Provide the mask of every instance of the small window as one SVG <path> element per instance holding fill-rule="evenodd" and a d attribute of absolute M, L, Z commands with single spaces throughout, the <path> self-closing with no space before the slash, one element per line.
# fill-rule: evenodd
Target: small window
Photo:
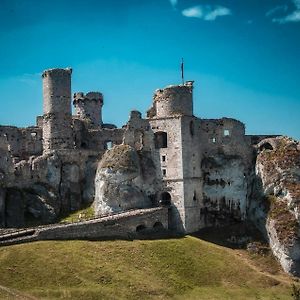
<path fill-rule="evenodd" d="M 156 132 L 155 135 L 155 148 L 167 148 L 167 133 L 165 132 Z"/>
<path fill-rule="evenodd" d="M 194 201 L 196 201 L 197 200 L 196 191 L 194 191 L 193 200 Z"/>
<path fill-rule="evenodd" d="M 212 142 L 215 143 L 216 143 L 216 138 L 212 138 Z"/>
<path fill-rule="evenodd" d="M 162 161 L 165 162 L 166 160 L 166 156 L 164 154 L 162 157 Z"/>
<path fill-rule="evenodd" d="M 227 129 L 225 129 L 224 132 L 224 136 L 230 136 L 230 131 Z"/>
<path fill-rule="evenodd" d="M 166 169 L 162 169 L 162 174 L 165 178 L 166 174 Z"/>

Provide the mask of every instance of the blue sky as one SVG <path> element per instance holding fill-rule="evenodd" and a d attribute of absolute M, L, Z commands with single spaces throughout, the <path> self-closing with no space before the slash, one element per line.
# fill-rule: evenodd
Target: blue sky
<path fill-rule="evenodd" d="M 130 110 L 137 109 L 144 113 L 151 104 L 153 91 L 167 85 L 180 83 L 180 66 L 181 56 L 185 61 L 185 79 L 195 80 L 194 101 L 195 115 L 202 118 L 234 117 L 245 123 L 248 134 L 285 134 L 300 140 L 300 0 L 206 0 L 83 0 L 0 0 L 0 83 L 1 97 L 0 124 L 10 124 L 18 126 L 28 126 L 35 123 L 35 116 L 42 114 L 42 90 L 40 74 L 44 69 L 58 67 L 73 67 L 72 92 L 102 91 L 104 96 L 103 120 L 108 123 L 114 123 L 120 126 L 127 121 Z"/>

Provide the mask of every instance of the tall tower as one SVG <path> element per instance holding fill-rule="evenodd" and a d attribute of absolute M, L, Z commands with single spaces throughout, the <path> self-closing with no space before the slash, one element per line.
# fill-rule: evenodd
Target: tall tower
<path fill-rule="evenodd" d="M 72 125 L 71 102 L 71 77 L 72 69 L 67 68 L 65 69 L 53 69 L 45 70 L 42 75 L 43 81 L 43 151 L 48 152 L 54 150 L 72 149 L 74 144 L 71 123 Z"/>
<path fill-rule="evenodd" d="M 182 85 L 170 86 L 156 91 L 153 98 L 153 106 L 148 112 L 148 118 L 154 134 L 155 141 L 154 158 L 157 170 L 160 170 L 163 182 L 164 189 L 159 197 L 160 203 L 170 204 L 170 213 L 169 226 L 173 229 L 184 232 L 193 232 L 198 230 L 200 226 L 200 210 L 202 198 L 201 159 L 199 125 L 197 119 L 193 115 L 193 82 L 189 81 Z"/>
<path fill-rule="evenodd" d="M 102 112 L 103 100 L 103 96 L 101 93 L 97 92 L 90 92 L 85 95 L 84 93 L 80 92 L 79 93 L 75 93 L 73 97 L 73 104 L 75 108 L 75 112 L 78 117 L 82 120 L 84 120 L 88 122 L 92 127 L 96 127 L 102 125 Z"/>

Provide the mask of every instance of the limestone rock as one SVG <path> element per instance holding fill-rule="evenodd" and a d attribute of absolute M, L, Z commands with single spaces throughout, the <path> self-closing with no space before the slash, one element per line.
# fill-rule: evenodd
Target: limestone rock
<path fill-rule="evenodd" d="M 94 203 L 96 215 L 103 215 L 111 213 L 120 212 L 136 208 L 145 208 L 151 206 L 151 202 L 149 197 L 156 189 L 155 169 L 154 164 L 150 157 L 146 153 L 140 154 L 133 148 L 127 145 L 117 145 L 105 153 L 98 166 L 95 179 L 95 201 Z"/>
<path fill-rule="evenodd" d="M 266 228 L 271 248 L 274 254 L 279 260 L 284 270 L 289 273 L 300 276 L 300 245 L 299 228 L 300 190 L 300 158 L 299 143 L 289 138 L 282 137 L 264 140 L 257 145 L 260 152 L 257 158 L 256 167 L 256 173 L 261 182 L 262 191 L 265 196 L 264 200 L 269 207 L 269 211 L 266 215 Z"/>

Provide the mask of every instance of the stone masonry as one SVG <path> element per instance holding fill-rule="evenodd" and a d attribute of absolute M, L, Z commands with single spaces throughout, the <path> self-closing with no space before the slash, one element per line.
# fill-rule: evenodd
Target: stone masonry
<path fill-rule="evenodd" d="M 73 101 L 76 115 L 72 115 L 71 104 L 71 81 L 72 69 L 66 69 L 51 69 L 43 72 L 43 115 L 37 117 L 37 125 L 26 128 L 19 128 L 11 126 L 0 126 L 0 227 L 20 227 L 50 223 L 54 223 L 62 216 L 87 205 L 93 205 L 97 217 L 122 213 L 134 209 L 148 209 L 159 206 L 168 208 L 168 222 L 165 226 L 177 232 L 188 233 L 210 226 L 221 226 L 252 219 L 263 232 L 261 225 L 266 223 L 266 215 L 257 209 L 255 199 L 264 193 L 256 171 L 256 159 L 260 150 L 259 146 L 266 137 L 272 140 L 276 136 L 254 135 L 245 135 L 245 124 L 232 118 L 204 119 L 193 116 L 193 80 L 181 85 L 173 85 L 155 91 L 152 104 L 144 119 L 139 111 L 131 111 L 128 123 L 120 128 L 103 122 L 102 113 L 104 98 L 101 92 L 74 93 Z"/>

